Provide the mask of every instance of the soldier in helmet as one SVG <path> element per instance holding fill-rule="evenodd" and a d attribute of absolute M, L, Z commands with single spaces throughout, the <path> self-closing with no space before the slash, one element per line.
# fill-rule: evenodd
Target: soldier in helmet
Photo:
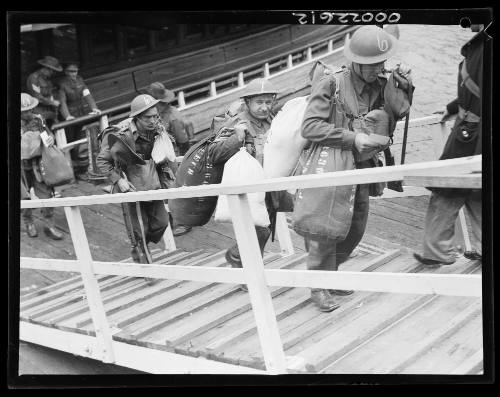
<path fill-rule="evenodd" d="M 123 192 L 152 190 L 161 188 L 157 167 L 151 156 L 156 134 L 160 133 L 163 127 L 159 121 L 159 116 L 156 105 L 159 101 L 148 95 L 144 94 L 135 97 L 131 103 L 130 117 L 116 125 L 108 127 L 101 134 L 101 150 L 96 161 L 100 171 L 106 174 L 113 185 L 113 192 Z M 152 261 L 148 246 L 148 242 L 159 243 L 168 225 L 169 218 L 163 200 L 140 202 L 139 209 L 135 203 L 122 203 L 125 220 L 132 246 L 132 256 L 135 262 L 144 263 Z"/>
<path fill-rule="evenodd" d="M 340 148 L 344 151 L 352 151 L 356 164 L 356 168 L 376 167 L 377 152 L 381 148 L 361 129 L 359 117 L 384 106 L 383 92 L 386 81 L 381 75 L 386 60 L 396 52 L 397 39 L 375 25 L 367 25 L 358 29 L 353 35 L 351 39 L 347 38 L 344 48 L 344 55 L 351 63 L 337 72 L 334 80 L 327 72 L 314 76 L 309 102 L 305 111 L 302 126 L 302 136 L 313 143 L 320 142 L 324 145 Z M 336 271 L 341 263 L 345 261 L 359 243 L 364 233 L 367 221 L 369 204 L 369 185 L 363 184 L 356 187 L 351 227 L 345 239 L 341 241 L 333 240 L 329 241 L 319 240 L 317 236 L 311 235 L 305 238 L 305 244 L 308 251 L 307 268 L 311 270 L 325 270 Z M 354 291 L 319 289 L 311 289 L 311 298 L 321 311 L 329 312 L 339 307 L 334 297 L 348 295 Z M 402 77 L 410 72 L 403 64 L 394 73 L 394 78 L 403 85 L 409 81 Z"/>
<path fill-rule="evenodd" d="M 241 111 L 226 121 L 217 132 L 220 136 L 210 145 L 209 152 L 213 163 L 224 163 L 244 145 L 249 153 L 258 160 L 262 166 L 264 147 L 272 118 L 272 110 L 278 92 L 271 82 L 262 78 L 257 78 L 248 83 L 241 97 L 246 104 Z M 242 268 L 241 260 L 237 244 L 226 251 L 226 259 L 234 268 Z M 266 243 L 270 237 L 271 231 L 269 227 L 256 226 L 257 236 L 262 255 Z M 241 285 L 242 290 L 246 290 L 246 285 Z"/>
<path fill-rule="evenodd" d="M 57 115 L 60 102 L 54 98 L 55 93 L 52 79 L 55 72 L 60 72 L 63 70 L 58 60 L 51 56 L 46 56 L 36 62 L 42 66 L 27 77 L 27 92 L 32 96 L 37 99 L 39 103 L 35 110 L 36 113 L 41 115 L 45 120 L 50 128 L 57 120 Z"/>
<path fill-rule="evenodd" d="M 28 192 L 32 187 L 36 198 L 50 198 L 54 197 L 54 192 L 53 188 L 46 185 L 43 181 L 40 170 L 41 149 L 42 141 L 40 135 L 43 131 L 47 131 L 48 137 L 46 144 L 49 147 L 54 144 L 54 138 L 51 132 L 46 129 L 44 123 L 43 117 L 34 111 L 39 103 L 37 99 L 26 93 L 21 93 L 21 182 Z M 53 218 L 54 208 L 50 207 L 40 208 L 45 221 L 44 232 L 50 238 L 56 240 L 61 240 L 64 236 L 55 228 Z M 33 214 L 33 209 L 27 208 L 21 210 L 27 233 L 30 237 L 37 237 L 38 233 L 34 223 Z"/>

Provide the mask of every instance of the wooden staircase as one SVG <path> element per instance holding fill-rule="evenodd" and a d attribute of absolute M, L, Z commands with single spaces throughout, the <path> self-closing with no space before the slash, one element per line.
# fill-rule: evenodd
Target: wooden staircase
<path fill-rule="evenodd" d="M 270 287 L 272 299 L 289 371 L 303 373 L 397 373 L 402 374 L 425 373 L 482 373 L 482 327 L 481 302 L 479 298 L 431 295 L 399 294 L 358 291 L 349 296 L 337 297 L 341 307 L 332 313 L 319 312 L 309 298 L 309 288 Z M 258 369 L 266 369 L 249 296 L 235 284 L 169 280 L 160 280 L 149 286 L 144 278 L 104 275 L 98 275 L 98 281 L 104 307 L 114 340 L 133 345 Z M 95 332 L 81 277 L 77 276 L 22 296 L 20 306 L 20 321 L 71 332 L 95 336 Z M 452 266 L 425 270 L 403 249 L 388 249 L 362 242 L 355 253 L 339 270 L 351 271 L 456 274 L 481 273 L 480 262 L 461 259 Z M 193 252 L 178 250 L 168 253 L 156 250 L 153 255 L 156 264 L 226 267 L 225 251 L 211 252 L 201 249 Z M 276 253 L 265 253 L 264 261 L 266 269 L 305 269 L 306 252 L 298 252 L 285 258 Z"/>

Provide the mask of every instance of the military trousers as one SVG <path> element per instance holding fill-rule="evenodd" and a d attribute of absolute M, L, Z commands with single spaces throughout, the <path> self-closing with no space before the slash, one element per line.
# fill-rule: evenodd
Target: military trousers
<path fill-rule="evenodd" d="M 263 256 L 264 249 L 267 242 L 270 236 L 271 232 L 270 227 L 255 226 L 258 241 L 261 254 Z M 227 256 L 231 259 L 230 261 L 232 266 L 240 268 L 242 267 L 241 259 L 237 243 L 230 248 L 227 252 Z"/>
<path fill-rule="evenodd" d="M 319 270 L 336 271 L 341 263 L 345 262 L 361 240 L 365 231 L 368 217 L 369 207 L 369 185 L 357 185 L 354 202 L 352 222 L 349 231 L 344 240 L 335 240 L 321 241 L 305 238 L 305 247 L 308 253 L 306 264 L 308 270 Z"/>
<path fill-rule="evenodd" d="M 141 219 L 144 230 L 145 241 L 146 245 L 150 242 L 157 243 L 160 241 L 165 231 L 168 226 L 169 220 L 168 214 L 165 208 L 164 202 L 161 200 L 154 200 L 156 201 L 139 202 Z M 137 242 L 143 241 L 141 223 L 139 219 L 136 203 L 123 203 L 123 205 L 127 205 L 130 215 L 133 232 L 135 238 Z"/>
<path fill-rule="evenodd" d="M 447 263 L 453 263 L 456 259 L 456 248 L 453 243 L 455 232 L 455 223 L 461 209 L 464 205 L 471 224 L 472 238 L 472 242 L 476 251 L 480 254 L 482 253 L 481 240 L 482 242 L 482 205 L 481 192 L 471 192 L 467 194 L 456 196 L 446 196 L 434 191 L 430 198 L 426 214 L 425 221 L 423 244 L 423 257 L 425 258 Z"/>
<path fill-rule="evenodd" d="M 43 182 L 38 181 L 35 176 L 33 169 L 24 169 L 20 172 L 22 172 L 28 193 L 32 186 L 35 194 L 38 198 L 43 199 L 52 198 L 54 193 L 53 188 L 48 186 Z M 54 207 L 47 207 L 45 208 L 41 208 L 41 213 L 49 227 L 53 227 L 53 221 Z M 33 209 L 29 208 L 21 209 L 22 216 L 25 223 L 33 223 Z"/>

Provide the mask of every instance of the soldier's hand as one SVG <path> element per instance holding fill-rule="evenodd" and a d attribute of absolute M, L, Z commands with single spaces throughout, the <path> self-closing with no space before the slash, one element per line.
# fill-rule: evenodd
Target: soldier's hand
<path fill-rule="evenodd" d="M 53 100 L 52 103 L 53 101 L 53 105 L 54 107 L 58 107 L 60 106 L 60 102 L 57 100 Z"/>
<path fill-rule="evenodd" d="M 362 133 L 359 133 L 355 135 L 354 145 L 360 154 L 361 153 L 375 152 L 378 150 L 379 146 L 378 144 L 372 142 L 366 134 Z"/>
<path fill-rule="evenodd" d="M 440 121 L 442 123 L 443 123 L 449 120 L 452 116 L 453 115 L 449 114 L 448 110 L 446 108 L 445 111 L 444 110 L 443 115 Z"/>
<path fill-rule="evenodd" d="M 125 178 L 120 178 L 117 182 L 117 184 L 121 192 L 126 192 L 131 191 L 131 188 L 129 183 L 128 180 L 124 179 Z"/>
<path fill-rule="evenodd" d="M 100 114 L 101 112 L 99 109 L 95 108 L 89 113 L 92 114 Z"/>
<path fill-rule="evenodd" d="M 239 122 L 239 123 L 235 125 L 234 129 L 235 133 L 237 136 L 239 141 L 242 142 L 246 139 L 245 138 L 247 130 L 247 126 L 245 122 Z"/>
<path fill-rule="evenodd" d="M 71 115 L 70 115 L 66 118 L 66 122 L 67 121 L 75 119 L 75 117 Z"/>

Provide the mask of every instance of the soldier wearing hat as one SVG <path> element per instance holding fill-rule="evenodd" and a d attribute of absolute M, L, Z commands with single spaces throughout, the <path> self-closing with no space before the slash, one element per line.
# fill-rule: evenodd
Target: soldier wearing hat
<path fill-rule="evenodd" d="M 60 72 L 63 70 L 58 60 L 51 56 L 45 56 L 44 58 L 37 61 L 37 63 L 42 66 L 37 70 L 28 76 L 27 81 L 27 92 L 39 101 L 39 104 L 35 110 L 39 114 L 45 119 L 49 127 L 55 122 L 57 121 L 57 115 L 60 102 L 54 98 L 54 87 L 52 79 L 55 72 Z"/>
<path fill-rule="evenodd" d="M 313 69 L 311 95 L 304 115 L 302 127 L 302 136 L 312 142 L 320 142 L 324 145 L 340 148 L 344 151 L 352 151 L 357 168 L 365 168 L 377 166 L 378 152 L 382 147 L 365 132 L 366 128 L 362 121 L 363 116 L 374 110 L 383 108 L 384 104 L 383 94 L 386 81 L 382 76 L 385 61 L 395 53 L 398 45 L 397 39 L 377 26 L 367 25 L 360 28 L 345 42 L 344 53 L 350 64 L 333 73 L 319 68 Z M 320 240 L 314 235 L 305 238 L 305 244 L 308 251 L 307 268 L 311 270 L 325 270 L 336 271 L 341 263 L 345 261 L 359 243 L 364 233 L 368 216 L 369 200 L 369 185 L 363 184 L 356 187 L 351 227 L 345 239 L 341 241 L 330 241 Z M 333 296 L 349 295 L 354 291 L 319 289 L 311 289 L 311 299 L 321 311 L 329 312 L 339 307 Z M 405 88 L 409 89 L 410 85 L 404 77 L 409 71 L 403 64 L 394 73 L 397 81 L 406 84 Z M 387 125 L 388 121 L 386 117 L 381 118 L 376 114 L 374 118 Z"/>
<path fill-rule="evenodd" d="M 234 116 L 225 121 L 217 132 L 218 136 L 210 146 L 209 154 L 213 163 L 224 163 L 244 145 L 249 153 L 258 160 L 262 166 L 264 158 L 264 147 L 272 119 L 272 111 L 278 91 L 268 79 L 258 78 L 248 83 L 241 96 L 245 104 L 241 110 Z M 237 244 L 226 251 L 226 259 L 231 266 L 237 268 L 242 268 L 241 260 Z M 255 226 L 260 249 L 262 254 L 271 233 L 270 227 Z M 246 285 L 241 285 L 242 290 L 246 290 Z"/>
<path fill-rule="evenodd" d="M 157 107 L 162 121 L 166 129 L 174 135 L 178 148 L 179 155 L 184 155 L 190 147 L 190 142 L 194 135 L 194 127 L 193 123 L 185 118 L 176 107 L 172 106 L 171 103 L 175 98 L 175 94 L 170 90 L 166 89 L 162 83 L 158 82 L 153 82 L 148 88 L 148 93 L 156 99 L 159 100 Z"/>
<path fill-rule="evenodd" d="M 60 103 L 60 114 L 63 120 L 69 120 L 89 114 L 101 113 L 82 77 L 78 75 L 78 67 L 76 63 L 68 63 L 63 70 L 65 74 L 59 81 L 58 99 Z M 75 175 L 81 178 L 86 176 L 87 168 L 89 164 L 88 145 L 81 144 L 71 150 L 71 154 Z M 66 127 L 66 137 L 68 142 L 86 138 L 86 133 L 80 126 Z M 94 127 L 89 133 L 97 135 L 97 132 Z"/>
<path fill-rule="evenodd" d="M 101 150 L 96 161 L 100 171 L 107 175 L 113 186 L 113 192 L 123 192 L 161 189 L 157 168 L 151 156 L 156 134 L 157 136 L 163 127 L 159 122 L 159 115 L 156 106 L 158 101 L 149 95 L 143 94 L 134 98 L 131 104 L 130 117 L 114 126 L 110 126 L 101 133 Z M 151 262 L 151 257 L 148 248 L 148 242 L 159 243 L 168 225 L 169 217 L 162 200 L 155 200 L 146 202 L 134 203 L 122 203 L 125 220 L 132 246 L 132 256 L 135 261 L 141 263 Z M 136 253 L 139 247 L 140 254 Z"/>
<path fill-rule="evenodd" d="M 30 141 L 27 146 L 34 148 L 37 145 L 42 145 L 40 133 L 44 131 L 48 132 L 47 146 L 52 146 L 54 143 L 54 138 L 51 132 L 45 128 L 44 121 L 41 115 L 36 114 L 35 110 L 39 103 L 37 99 L 26 93 L 21 93 L 21 140 L 29 139 Z M 54 197 L 54 192 L 53 188 L 46 185 L 43 181 L 40 170 L 41 150 L 36 153 L 26 153 L 21 149 L 21 183 L 28 192 L 32 187 L 34 193 L 37 198 L 50 198 Z M 60 240 L 64 237 L 55 227 L 53 218 L 54 208 L 50 207 L 41 208 L 42 215 L 45 221 L 44 232 L 49 238 L 56 240 Z M 38 233 L 33 218 L 33 209 L 27 208 L 21 210 L 27 233 L 30 237 L 37 237 Z"/>

